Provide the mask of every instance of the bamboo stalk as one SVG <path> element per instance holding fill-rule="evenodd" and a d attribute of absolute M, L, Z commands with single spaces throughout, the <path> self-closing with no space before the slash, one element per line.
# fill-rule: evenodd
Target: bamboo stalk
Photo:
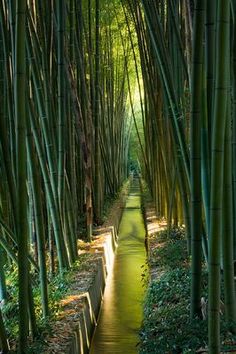
<path fill-rule="evenodd" d="M 209 354 L 218 354 L 220 351 L 220 260 L 222 233 L 221 229 L 222 223 L 223 179 L 224 151 L 224 144 L 225 124 L 227 120 L 227 99 L 229 83 L 229 76 L 227 71 L 229 70 L 230 34 L 230 1 L 225 1 L 219 0 L 217 10 L 216 50 L 216 65 L 214 109 L 212 123 L 212 139 L 211 182 L 210 220 L 209 263 L 209 293 L 208 297 L 209 303 L 208 321 L 209 345 Z"/>
<path fill-rule="evenodd" d="M 19 353 L 26 353 L 29 322 L 27 311 L 29 305 L 28 298 L 28 257 L 28 235 L 27 208 L 28 200 L 26 183 L 27 175 L 26 137 L 26 51 L 25 47 L 26 31 L 26 0 L 18 0 L 16 4 L 16 27 L 15 50 L 15 97 L 17 128 L 17 231 L 18 253 L 18 265 L 19 287 Z"/>

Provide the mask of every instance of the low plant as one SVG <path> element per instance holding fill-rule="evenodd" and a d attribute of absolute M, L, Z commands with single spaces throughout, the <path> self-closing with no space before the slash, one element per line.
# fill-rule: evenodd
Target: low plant
<path fill-rule="evenodd" d="M 140 354 L 180 354 L 195 353 L 198 349 L 207 347 L 207 321 L 199 318 L 190 319 L 190 284 L 191 276 L 190 265 L 183 233 L 181 230 L 172 230 L 170 239 L 168 236 L 168 231 L 166 230 L 156 235 L 160 247 L 156 247 L 152 252 L 151 266 L 158 266 L 159 272 L 156 279 L 151 281 L 147 292 L 144 307 L 144 318 L 142 328 L 140 332 L 141 343 L 140 344 Z M 236 336 L 230 333 L 230 329 L 222 315 L 221 338 L 222 336 L 222 350 L 225 351 L 229 348 L 234 349 L 234 343 L 236 343 Z M 207 298 L 207 270 L 203 263 L 202 288 L 202 296 Z M 178 232 L 175 237 L 174 231 Z"/>
<path fill-rule="evenodd" d="M 38 276 L 36 273 L 32 273 L 31 277 L 33 284 L 33 289 L 35 312 L 37 320 L 38 332 L 39 338 L 43 336 L 45 332 L 50 332 L 52 320 L 57 316 L 60 311 L 60 302 L 70 290 L 71 285 L 76 274 L 80 271 L 84 271 L 89 270 L 91 266 L 91 262 L 90 262 L 92 255 L 86 253 L 79 256 L 79 260 L 75 262 L 71 269 L 55 275 L 51 275 L 48 280 L 48 290 L 50 314 L 46 319 L 42 318 L 41 298 L 40 287 Z M 8 298 L 2 306 L 2 311 L 5 325 L 10 343 L 14 343 L 18 335 L 18 277 L 17 268 L 11 265 L 6 271 L 6 278 L 8 293 L 9 294 Z M 40 346 L 40 343 L 36 344 Z"/>

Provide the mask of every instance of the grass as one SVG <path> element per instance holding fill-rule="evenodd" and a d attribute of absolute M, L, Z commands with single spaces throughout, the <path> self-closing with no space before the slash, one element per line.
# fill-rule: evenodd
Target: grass
<path fill-rule="evenodd" d="M 195 353 L 198 349 L 207 347 L 207 320 L 196 318 L 191 322 L 190 317 L 190 266 L 183 229 L 173 229 L 168 233 L 167 229 L 155 236 L 158 240 L 158 246 L 152 249 L 150 264 L 151 267 L 157 267 L 157 278 L 150 282 L 145 301 L 143 325 L 140 334 L 141 339 L 140 348 L 140 354 L 176 354 Z M 226 351 L 229 345 L 232 351 L 232 343 L 236 343 L 236 337 L 229 332 L 229 328 L 226 324 L 222 315 L 222 351 Z M 203 264 L 202 291 L 202 296 L 207 297 L 207 271 Z"/>

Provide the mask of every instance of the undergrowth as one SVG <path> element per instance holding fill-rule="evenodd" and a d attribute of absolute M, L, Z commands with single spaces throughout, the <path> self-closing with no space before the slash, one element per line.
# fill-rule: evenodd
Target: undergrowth
<path fill-rule="evenodd" d="M 179 354 L 194 353 L 201 348 L 207 348 L 207 320 L 196 318 L 192 321 L 190 319 L 190 266 L 186 246 L 183 229 L 173 229 L 169 232 L 166 230 L 154 236 L 158 238 L 158 247 L 153 249 L 150 263 L 150 267 L 157 266 L 159 274 L 156 279 L 150 282 L 145 301 L 143 325 L 140 334 L 141 339 L 140 348 L 140 354 Z M 222 328 L 221 332 L 222 340 L 222 351 L 227 350 L 227 342 L 232 350 L 232 343 L 236 343 L 236 337 L 231 334 L 222 315 Z M 207 298 L 207 272 L 203 264 L 202 291 L 202 296 Z"/>
<path fill-rule="evenodd" d="M 41 298 L 39 282 L 37 274 L 31 274 L 32 280 L 34 298 L 35 312 L 37 320 L 38 334 L 38 338 L 43 337 L 44 333 L 52 331 L 51 325 L 60 312 L 60 302 L 69 292 L 74 277 L 77 272 L 85 270 L 89 270 L 91 255 L 89 254 L 80 255 L 79 260 L 75 262 L 71 269 L 60 274 L 55 275 L 48 280 L 48 290 L 50 314 L 45 320 L 42 317 Z M 6 277 L 8 293 L 8 299 L 2 307 L 2 311 L 5 325 L 10 345 L 13 344 L 18 336 L 18 279 L 17 268 L 12 266 L 12 267 L 6 270 Z"/>

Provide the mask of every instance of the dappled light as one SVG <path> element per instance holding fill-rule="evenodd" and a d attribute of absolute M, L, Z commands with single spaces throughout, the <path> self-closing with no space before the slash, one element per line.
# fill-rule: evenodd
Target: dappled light
<path fill-rule="evenodd" d="M 113 265 L 114 257 L 114 250 L 117 246 L 117 242 L 116 237 L 115 238 L 116 233 L 114 230 L 114 226 L 106 228 L 97 228 L 95 234 L 96 232 L 96 236 L 95 241 L 91 248 L 91 252 L 96 252 L 102 249 L 104 254 L 106 270 L 108 274 L 109 273 Z"/>

